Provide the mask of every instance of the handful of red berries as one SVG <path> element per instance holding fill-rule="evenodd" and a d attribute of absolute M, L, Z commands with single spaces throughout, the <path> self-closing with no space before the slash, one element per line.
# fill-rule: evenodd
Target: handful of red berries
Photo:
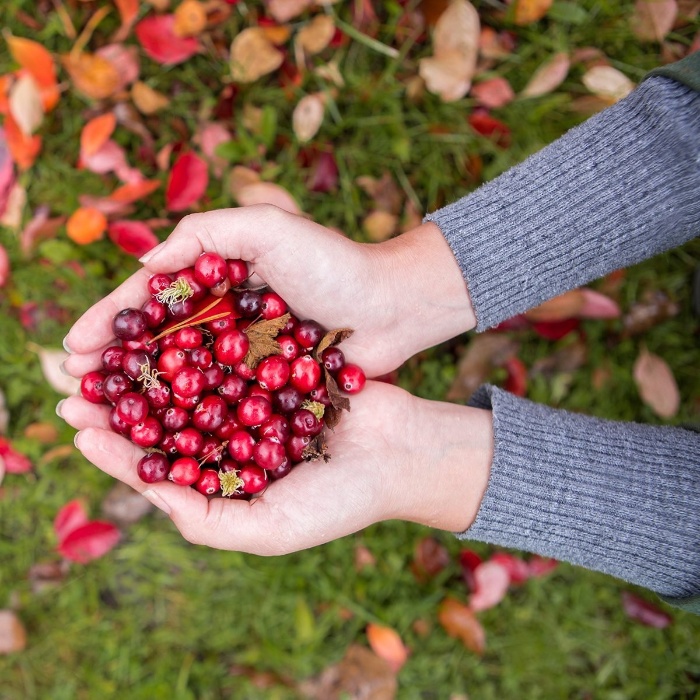
<path fill-rule="evenodd" d="M 102 370 L 88 372 L 81 380 L 82 396 L 93 403 L 113 404 L 108 418 L 112 429 L 148 451 L 138 464 L 138 475 L 146 484 L 166 480 L 195 488 L 202 493 L 243 499 L 261 493 L 271 480 L 283 478 L 300 462 L 321 457 L 328 460 L 323 428 L 336 426 L 342 409 L 349 409 L 349 399 L 340 392 L 358 393 L 366 383 L 363 369 L 347 362 L 337 344 L 350 335 L 349 328 L 326 332 L 315 320 L 300 320 L 290 313 L 284 300 L 272 290 L 243 287 L 249 275 L 245 260 L 226 260 L 214 253 L 202 253 L 193 266 L 172 274 L 154 274 L 147 283 L 151 298 L 140 307 L 121 310 L 113 319 L 113 331 L 120 344 L 107 348 L 102 355 Z"/>

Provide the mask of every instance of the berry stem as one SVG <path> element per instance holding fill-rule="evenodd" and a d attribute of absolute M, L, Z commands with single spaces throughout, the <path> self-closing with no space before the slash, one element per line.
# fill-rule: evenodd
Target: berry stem
<path fill-rule="evenodd" d="M 188 281 L 184 278 L 177 278 L 171 284 L 156 295 L 156 299 L 160 302 L 170 307 L 177 302 L 183 301 L 193 295 L 194 291 Z"/>
<path fill-rule="evenodd" d="M 151 344 L 170 334 L 179 330 L 192 326 L 200 325 L 229 316 L 230 312 L 224 312 L 207 317 L 201 318 L 201 316 L 212 309 L 221 302 L 222 298 L 218 298 L 203 309 L 197 312 L 192 316 L 180 322 L 165 330 L 150 340 Z"/>

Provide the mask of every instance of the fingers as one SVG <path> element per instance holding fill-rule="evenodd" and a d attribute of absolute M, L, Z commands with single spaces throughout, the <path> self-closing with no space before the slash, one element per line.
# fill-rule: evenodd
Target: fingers
<path fill-rule="evenodd" d="M 63 369 L 71 376 L 79 378 L 89 372 L 103 369 L 102 360 L 102 354 L 106 348 L 117 344 L 116 339 L 112 338 L 112 340 L 95 351 L 83 354 L 75 353 L 68 356 L 63 364 Z"/>
<path fill-rule="evenodd" d="M 109 424 L 109 416 L 110 408 L 105 405 L 97 405 L 90 402 L 79 396 L 70 396 L 62 401 L 60 405 L 60 416 L 70 425 L 78 430 L 82 430 L 90 427 L 94 427 L 103 430 L 111 430 Z"/>

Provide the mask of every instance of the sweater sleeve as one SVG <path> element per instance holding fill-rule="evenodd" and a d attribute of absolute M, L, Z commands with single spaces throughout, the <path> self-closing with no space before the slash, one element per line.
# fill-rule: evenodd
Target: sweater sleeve
<path fill-rule="evenodd" d="M 697 602 L 700 591 L 700 434 L 685 429 L 608 421 L 538 405 L 491 386 L 484 386 L 472 397 L 471 405 L 493 410 L 495 449 L 488 488 L 474 523 L 460 537 L 530 551 L 603 572 L 652 590 L 674 603 Z"/>
<path fill-rule="evenodd" d="M 661 75 L 646 79 L 630 96 L 595 116 L 507 172 L 467 196 L 425 217 L 438 225 L 450 245 L 465 278 L 477 319 L 477 330 L 485 330 L 552 297 L 597 278 L 613 270 L 630 265 L 681 244 L 697 235 L 700 227 L 700 95 L 686 85 Z"/>

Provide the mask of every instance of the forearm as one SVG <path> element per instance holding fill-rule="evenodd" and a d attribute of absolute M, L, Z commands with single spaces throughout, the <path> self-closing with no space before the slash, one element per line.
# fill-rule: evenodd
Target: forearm
<path fill-rule="evenodd" d="M 700 435 L 682 429 L 605 421 L 534 404 L 492 387 L 483 387 L 472 400 L 474 406 L 493 409 L 494 451 L 489 484 L 474 524 L 463 533 L 463 537 L 538 553 L 604 572 L 648 588 L 668 597 L 680 598 L 700 594 Z"/>
<path fill-rule="evenodd" d="M 470 195 L 426 217 L 439 226 L 451 248 L 469 289 L 480 331 L 563 292 L 682 243 L 697 235 L 700 222 L 700 147 L 697 135 L 700 131 L 700 95 L 684 85 L 660 76 L 645 81 L 632 95 L 567 133 L 560 139 Z"/>

